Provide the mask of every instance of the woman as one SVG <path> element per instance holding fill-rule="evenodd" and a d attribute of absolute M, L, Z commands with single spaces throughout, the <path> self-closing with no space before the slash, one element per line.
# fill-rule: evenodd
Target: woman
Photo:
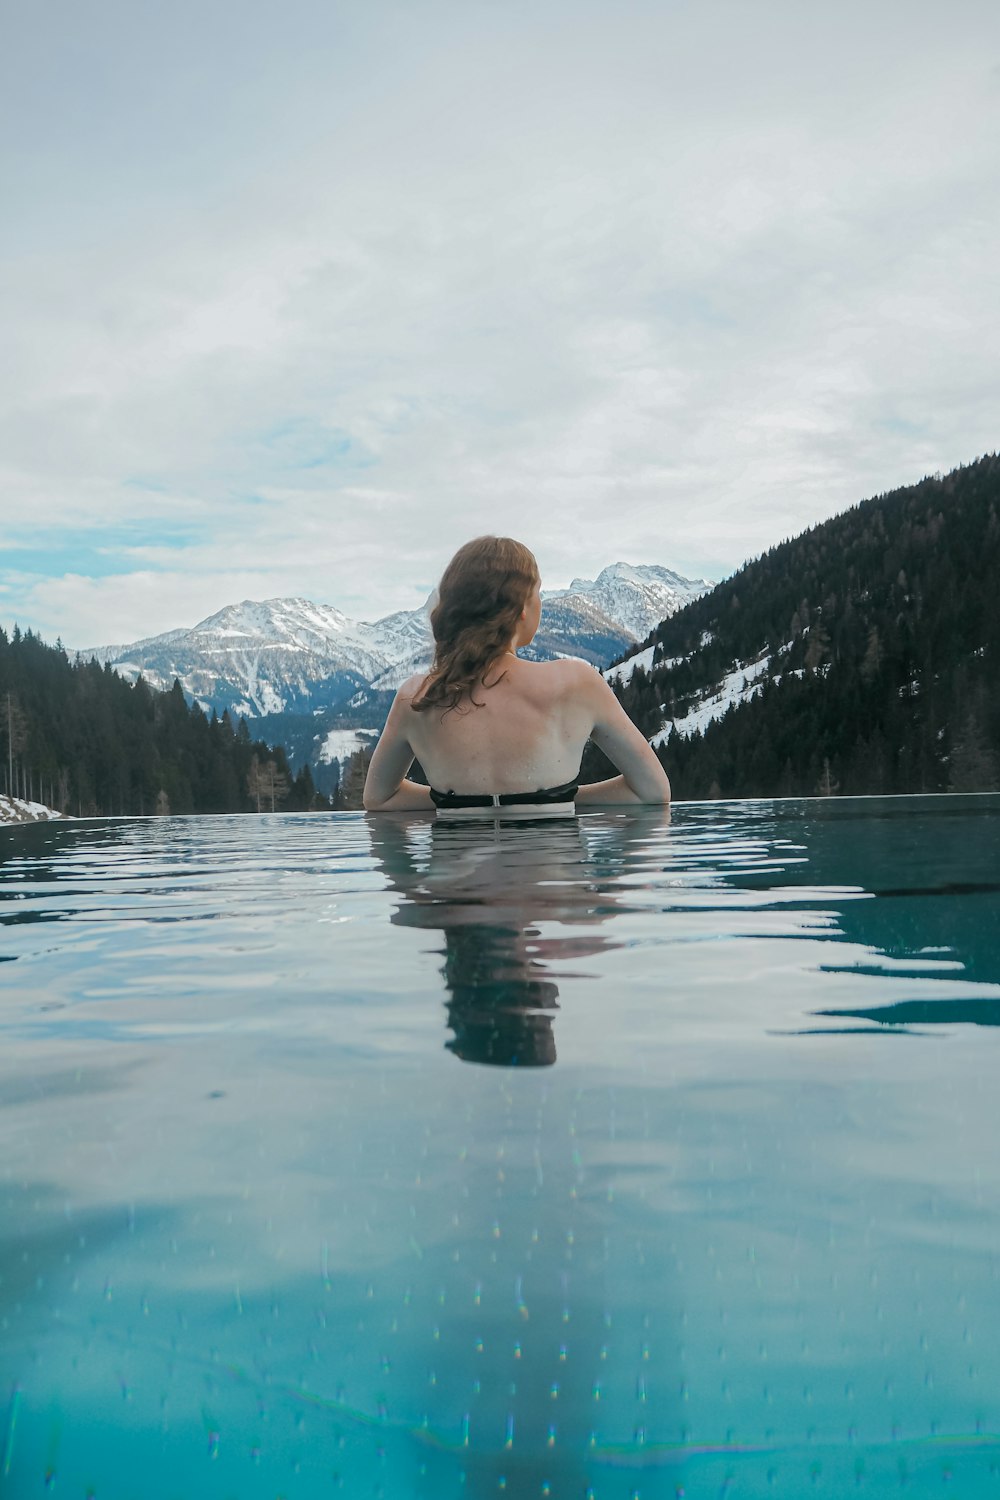
<path fill-rule="evenodd" d="M 598 672 L 583 661 L 568 659 L 537 663 L 522 660 L 514 653 L 532 640 L 538 628 L 541 608 L 539 571 L 531 551 L 513 539 L 488 536 L 475 539 L 459 549 L 443 574 L 431 620 L 437 650 L 429 674 L 414 674 L 399 688 L 369 766 L 363 802 L 367 810 L 445 809 L 477 816 L 484 807 L 532 816 L 573 810 L 573 805 L 670 803 L 670 784 L 653 751 Z M 622 772 L 609 780 L 578 787 L 575 781 L 587 739 L 592 739 Z M 414 757 L 431 781 L 430 789 L 405 778 Z"/>

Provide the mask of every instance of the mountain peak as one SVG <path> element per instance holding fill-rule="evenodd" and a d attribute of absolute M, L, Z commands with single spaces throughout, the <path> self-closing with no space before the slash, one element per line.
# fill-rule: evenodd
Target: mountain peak
<path fill-rule="evenodd" d="M 352 623 L 344 614 L 333 606 L 318 604 L 300 597 L 278 597 L 261 601 L 248 599 L 224 607 L 195 625 L 191 633 L 195 635 L 218 634 L 268 638 L 289 628 L 309 629 L 321 635 L 349 629 Z"/>
<path fill-rule="evenodd" d="M 690 580 L 668 568 L 650 564 L 631 564 L 620 560 L 605 567 L 596 579 L 574 578 L 569 588 L 542 595 L 543 599 L 584 600 L 600 609 L 630 632 L 635 640 L 643 640 L 656 625 L 714 586 L 708 579 Z"/>
<path fill-rule="evenodd" d="M 599 574 L 595 584 L 599 585 L 619 581 L 636 584 L 662 583 L 668 586 L 685 589 L 700 586 L 713 587 L 715 582 L 705 579 L 691 579 L 663 566 L 648 564 L 634 564 L 618 561 L 607 566 Z"/>

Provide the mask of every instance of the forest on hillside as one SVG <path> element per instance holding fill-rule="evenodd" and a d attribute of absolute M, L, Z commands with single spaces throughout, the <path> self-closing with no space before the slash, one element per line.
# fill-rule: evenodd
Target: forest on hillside
<path fill-rule="evenodd" d="M 98 662 L 70 661 L 65 651 L 15 627 L 10 637 L 0 629 L 0 785 L 7 794 L 42 802 L 58 811 L 76 816 L 304 810 L 331 805 L 315 791 L 308 765 L 292 778 L 284 750 L 253 739 L 244 719 L 233 725 L 228 714 L 207 716 L 197 704 L 189 706 L 178 683 L 167 693 L 153 691 L 141 678 L 132 685 Z"/>
<path fill-rule="evenodd" d="M 615 689 L 625 708 L 648 737 L 679 718 L 738 665 L 761 661 L 761 692 L 690 737 L 673 730 L 657 750 L 679 798 L 997 790 L 1000 785 L 1000 603 L 1000 456 L 990 454 L 973 464 L 869 500 L 774 548 L 658 627 L 642 645 L 656 647 L 649 672 L 637 667 L 628 683 Z M 591 747 L 584 768 L 587 780 L 606 773 L 606 761 Z"/>

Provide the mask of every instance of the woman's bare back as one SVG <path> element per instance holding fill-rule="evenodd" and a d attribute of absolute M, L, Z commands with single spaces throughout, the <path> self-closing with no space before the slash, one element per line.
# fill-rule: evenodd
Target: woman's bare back
<path fill-rule="evenodd" d="M 597 673 L 583 663 L 563 661 L 531 663 L 508 654 L 496 662 L 475 694 L 476 703 L 467 699 L 451 712 L 436 708 L 417 712 L 408 706 L 427 680 L 422 674 L 412 677 L 399 691 L 405 706 L 401 726 L 432 787 L 461 794 L 526 792 L 574 781 L 594 719 L 578 689 L 583 672 L 597 680 Z"/>

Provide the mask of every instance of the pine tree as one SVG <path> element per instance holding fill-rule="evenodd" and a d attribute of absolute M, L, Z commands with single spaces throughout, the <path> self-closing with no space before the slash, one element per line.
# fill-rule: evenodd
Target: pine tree
<path fill-rule="evenodd" d="M 998 758 L 989 743 L 983 725 L 983 715 L 978 703 L 972 702 L 968 707 L 964 715 L 951 752 L 948 790 L 954 792 L 986 792 L 1000 789 L 998 777 Z"/>
<path fill-rule="evenodd" d="M 7 791 L 10 796 L 18 795 L 19 778 L 16 774 L 16 760 L 23 752 L 27 745 L 27 719 L 16 697 L 7 691 L 6 698 L 5 724 L 7 743 Z M 14 639 L 16 643 L 20 641 L 20 634 L 15 624 Z"/>
<path fill-rule="evenodd" d="M 287 797 L 289 790 L 289 778 L 278 766 L 275 760 L 269 759 L 263 767 L 263 788 L 270 805 L 270 810 L 273 814 L 276 810 L 276 806 Z"/>
<path fill-rule="evenodd" d="M 360 809 L 363 805 L 363 792 L 372 753 L 371 749 L 362 748 L 352 754 L 347 761 L 340 783 L 338 805 L 344 809 Z"/>
<path fill-rule="evenodd" d="M 247 792 L 258 814 L 262 809 L 262 799 L 265 795 L 266 785 L 266 780 L 258 755 L 254 754 L 251 759 L 246 778 Z M 241 719 L 241 725 L 245 725 L 245 720 Z"/>
<path fill-rule="evenodd" d="M 828 757 L 823 757 L 822 770 L 815 788 L 816 794 L 823 797 L 834 796 L 839 789 L 839 783 L 833 775 L 831 771 L 830 761 Z"/>
<path fill-rule="evenodd" d="M 864 681 L 869 682 L 878 676 L 881 666 L 881 649 L 877 625 L 873 625 L 869 631 L 866 649 L 860 668 L 860 675 Z"/>

